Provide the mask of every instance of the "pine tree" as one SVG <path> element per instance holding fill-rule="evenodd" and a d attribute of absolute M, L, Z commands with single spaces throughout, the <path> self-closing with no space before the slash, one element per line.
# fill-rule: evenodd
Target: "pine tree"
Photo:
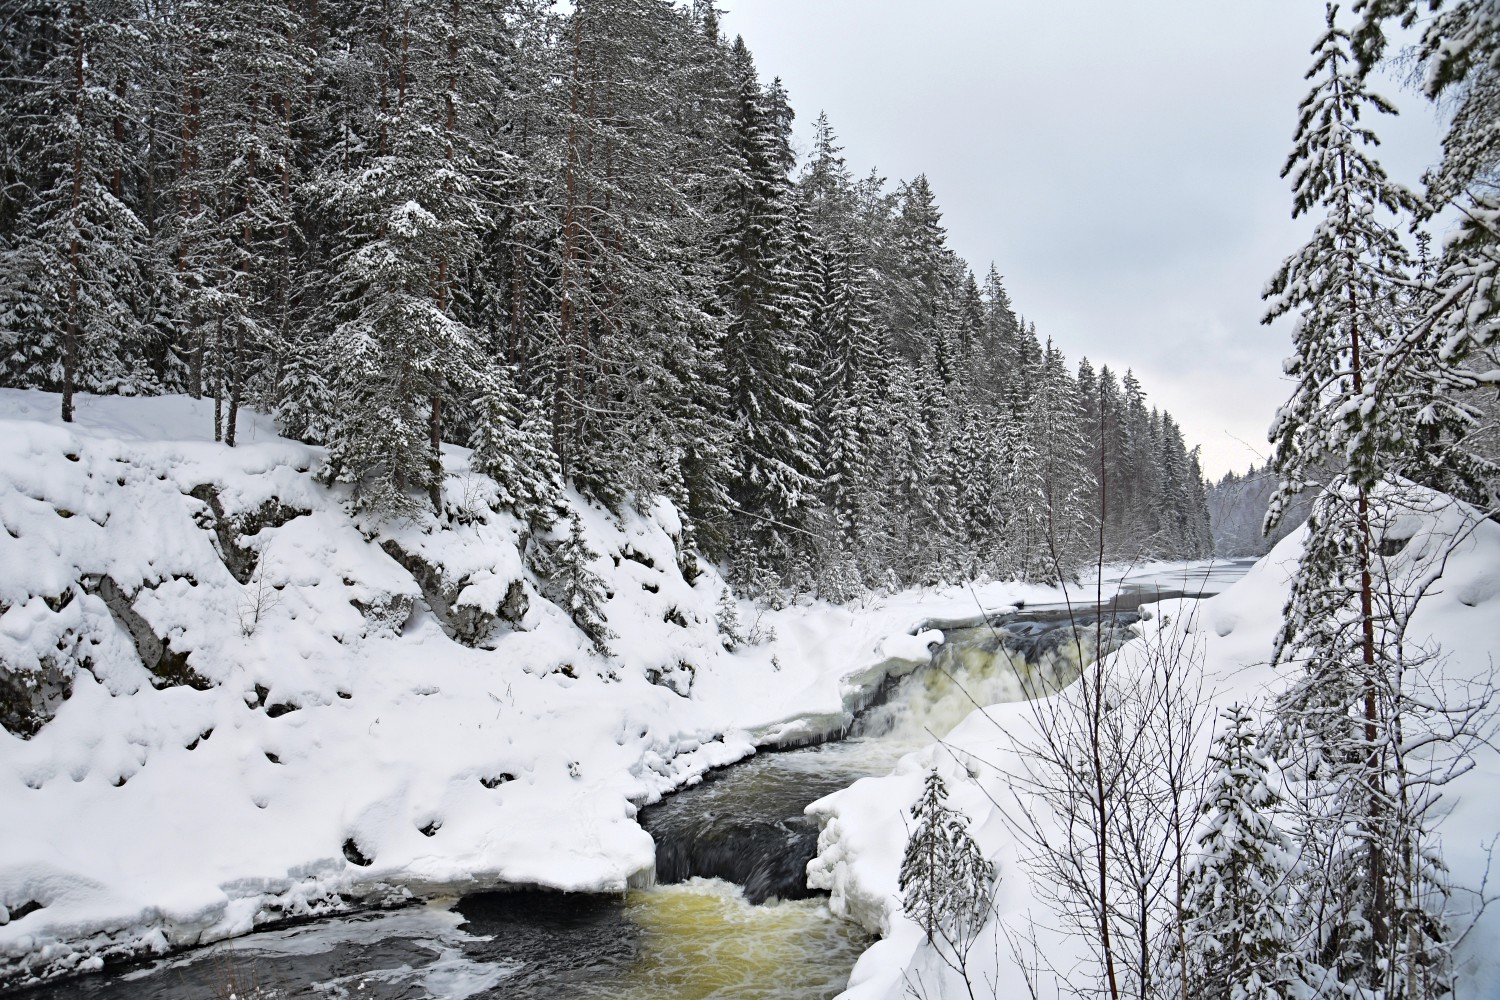
<path fill-rule="evenodd" d="M 1121 551 L 1136 556 L 1150 550 L 1160 529 L 1158 449 L 1155 445 L 1152 423 L 1152 412 L 1146 405 L 1145 392 L 1131 369 L 1123 377 L 1122 426 L 1123 450 L 1115 477 L 1117 505 L 1125 520 Z"/>
<path fill-rule="evenodd" d="M 1349 36 L 1336 26 L 1335 8 L 1329 7 L 1326 32 L 1314 49 L 1314 63 L 1307 76 L 1316 83 L 1301 107 L 1296 144 L 1282 172 L 1293 181 L 1295 218 L 1321 207 L 1326 215 L 1308 244 L 1284 263 L 1268 285 L 1266 322 L 1300 309 L 1293 354 L 1284 367 L 1298 384 L 1291 399 L 1279 411 L 1272 429 L 1276 470 L 1284 478 L 1269 519 L 1273 525 L 1283 503 L 1306 485 L 1314 469 L 1333 460 L 1360 490 L 1367 490 L 1381 477 L 1381 454 L 1390 436 L 1382 432 L 1382 413 L 1346 404 L 1360 397 L 1397 314 L 1396 287 L 1404 279 L 1409 257 L 1394 227 L 1381 221 L 1414 205 L 1410 194 L 1390 180 L 1367 150 L 1379 141 L 1360 120 L 1367 111 L 1396 113 L 1387 100 L 1367 91 L 1349 48 Z"/>
<path fill-rule="evenodd" d="M 1184 973 L 1188 995 L 1205 1000 L 1284 1000 L 1295 995 L 1300 978 L 1295 959 L 1295 930 L 1290 918 L 1295 871 L 1295 850 L 1290 837 L 1279 827 L 1281 797 L 1273 788 L 1271 766 L 1261 748 L 1255 722 L 1247 709 L 1236 704 L 1223 712 L 1224 725 L 1211 750 L 1209 782 L 1183 898 L 1189 946 Z"/>
<path fill-rule="evenodd" d="M 1332 470 L 1332 481 L 1314 500 L 1307 539 L 1284 616 L 1275 658 L 1300 664 L 1302 674 L 1277 701 L 1281 751 L 1310 790 L 1303 825 L 1304 852 L 1321 859 L 1305 905 L 1318 963 L 1349 990 L 1377 991 L 1421 974 L 1392 959 L 1397 941 L 1402 842 L 1395 805 L 1404 779 L 1391 755 L 1396 723 L 1387 692 L 1400 690 L 1401 639 L 1393 626 L 1403 612 L 1382 597 L 1399 600 L 1398 588 L 1379 579 L 1375 527 L 1387 517 L 1378 484 L 1406 468 L 1410 449 L 1418 440 L 1404 407 L 1370 405 L 1383 354 L 1400 339 L 1400 286 L 1406 284 L 1407 252 L 1387 218 L 1411 207 L 1412 197 L 1389 181 L 1369 151 L 1377 140 L 1360 118 L 1368 110 L 1394 113 L 1389 103 L 1367 91 L 1347 35 L 1329 7 L 1326 31 L 1314 50 L 1313 89 L 1302 105 L 1296 145 L 1283 172 L 1293 178 L 1295 215 L 1321 208 L 1325 214 L 1308 245 L 1285 262 L 1270 284 L 1268 319 L 1298 309 L 1294 353 L 1285 366 L 1297 385 L 1273 424 L 1274 466 L 1281 480 L 1266 523 L 1274 528 L 1289 500 L 1321 471 Z"/>

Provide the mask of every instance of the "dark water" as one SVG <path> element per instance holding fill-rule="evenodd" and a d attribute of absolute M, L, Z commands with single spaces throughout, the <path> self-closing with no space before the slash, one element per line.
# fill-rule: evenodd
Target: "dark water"
<path fill-rule="evenodd" d="M 28 1000 L 75 998 L 82 1000 L 204 1000 L 210 998 L 368 997 L 377 1000 L 424 997 L 568 997 L 570 985 L 632 965 L 639 951 L 639 932 L 624 916 L 625 897 L 520 892 L 466 897 L 451 908 L 417 907 L 402 911 L 361 915 L 258 934 L 128 971 L 70 980 L 21 993 Z"/>

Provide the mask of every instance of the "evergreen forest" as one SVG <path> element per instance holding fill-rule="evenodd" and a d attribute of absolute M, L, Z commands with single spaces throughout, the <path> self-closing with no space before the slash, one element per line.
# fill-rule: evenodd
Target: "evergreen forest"
<path fill-rule="evenodd" d="M 995 265 L 981 278 L 951 249 L 929 180 L 853 176 L 827 117 L 817 118 L 810 151 L 797 155 L 790 98 L 704 0 L 582 0 L 565 11 L 535 0 L 16 0 L 0 23 L 0 192 L 0 385 L 60 392 L 66 421 L 76 393 L 185 394 L 214 400 L 215 438 L 233 447 L 244 407 L 273 414 L 284 434 L 328 447 L 324 479 L 348 484 L 353 507 L 375 521 L 441 508 L 442 444 L 469 446 L 518 516 L 550 525 L 564 488 L 614 507 L 666 496 L 684 515 L 685 540 L 754 594 L 813 591 L 840 601 L 870 590 L 977 577 L 1064 579 L 1097 557 L 1202 558 L 1212 550 L 1198 454 L 1132 375 L 1070 362 L 1013 304 Z"/>

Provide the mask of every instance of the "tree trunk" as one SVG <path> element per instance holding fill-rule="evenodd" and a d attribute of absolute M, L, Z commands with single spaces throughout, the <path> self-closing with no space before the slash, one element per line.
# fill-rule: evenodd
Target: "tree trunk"
<path fill-rule="evenodd" d="M 430 401 L 430 425 L 429 425 L 433 475 L 430 480 L 429 491 L 429 498 L 437 515 L 442 513 L 442 470 L 441 457 L 442 413 L 443 401 L 441 395 L 433 395 Z"/>
<path fill-rule="evenodd" d="M 455 158 L 454 135 L 456 128 L 456 103 L 458 42 L 456 33 L 461 13 L 460 0 L 453 0 L 450 10 L 451 17 L 447 50 L 448 62 L 448 84 L 445 96 L 444 149 L 445 161 L 451 173 Z M 435 391 L 430 400 L 430 436 L 432 472 L 429 489 L 429 498 L 437 515 L 442 513 L 441 485 L 443 476 L 441 451 L 443 398 L 441 392 Z M 445 252 L 438 255 L 435 295 L 438 311 L 446 316 L 449 306 L 450 260 Z M 445 189 L 451 193 L 451 182 L 445 181 Z"/>
<path fill-rule="evenodd" d="M 217 314 L 213 349 L 214 363 L 211 378 L 214 403 L 214 419 L 215 441 L 219 443 L 222 439 L 223 423 L 223 384 L 224 362 L 223 351 L 224 329 L 224 312 L 221 306 Z"/>
<path fill-rule="evenodd" d="M 575 11 L 574 19 L 573 62 L 571 76 L 570 111 L 565 170 L 565 198 L 563 212 L 563 241 L 560 286 L 559 339 L 561 370 L 554 375 L 553 423 L 554 445 L 564 478 L 570 473 L 570 448 L 568 394 L 573 376 L 573 360 L 569 351 L 576 321 L 574 297 L 576 282 L 575 267 L 578 250 L 577 194 L 578 174 L 581 164 L 578 146 L 579 91 L 581 86 L 581 24 Z"/>
<path fill-rule="evenodd" d="M 63 345 L 63 376 L 61 414 L 63 422 L 72 423 L 74 414 L 74 388 L 77 366 L 81 285 L 82 251 L 80 239 L 84 158 L 82 134 L 83 127 L 83 96 L 85 84 L 84 24 L 85 12 L 83 0 L 74 0 L 71 9 L 74 49 L 74 86 L 72 101 L 76 132 L 73 150 L 73 170 L 69 214 L 70 220 L 68 302 Z"/>
<path fill-rule="evenodd" d="M 1368 495 L 1364 483 L 1357 485 L 1357 507 L 1358 529 L 1357 556 L 1360 574 L 1360 597 L 1364 732 L 1367 748 L 1366 771 L 1368 790 L 1367 871 L 1373 960 L 1383 951 L 1389 937 L 1390 921 L 1385 853 L 1377 833 L 1383 816 L 1379 729 L 1379 711 L 1376 679 L 1377 663 L 1374 619 L 1372 564 L 1373 552 Z M 1352 388 L 1355 397 L 1362 393 L 1363 381 L 1359 324 L 1353 317 L 1356 303 L 1352 284 L 1347 291 L 1352 316 L 1350 329 Z"/>
<path fill-rule="evenodd" d="M 242 380 L 240 374 L 242 335 L 237 325 L 236 330 L 232 333 L 230 342 L 228 411 L 224 442 L 228 447 L 235 448 L 237 428 L 237 415 L 241 400 Z"/>

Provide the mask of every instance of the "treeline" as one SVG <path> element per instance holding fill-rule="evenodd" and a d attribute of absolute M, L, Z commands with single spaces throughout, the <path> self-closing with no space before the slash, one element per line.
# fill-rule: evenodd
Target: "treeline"
<path fill-rule="evenodd" d="M 797 170 L 789 100 L 779 81 L 764 84 L 743 41 L 726 41 L 711 2 L 581 0 L 564 14 L 543 0 L 10 0 L 0 27 L 0 381 L 62 392 L 63 419 L 71 419 L 72 393 L 186 393 L 215 400 L 215 436 L 233 446 L 243 405 L 274 413 L 284 433 L 329 446 L 325 478 L 351 485 L 354 505 L 372 517 L 407 516 L 441 502 L 441 443 L 467 444 L 519 514 L 544 523 L 564 482 L 613 505 L 662 494 L 686 514 L 687 541 L 756 588 L 815 587 L 834 600 L 876 587 L 981 575 L 1047 577 L 1070 574 L 1103 540 L 1107 555 L 1204 556 L 1210 548 L 1202 475 L 1173 418 L 1150 408 L 1132 376 L 1068 368 L 1061 352 L 1018 316 L 993 266 L 982 284 L 948 246 L 936 200 L 924 176 L 889 189 L 879 176 L 853 177 L 825 118 L 805 166 Z"/>

